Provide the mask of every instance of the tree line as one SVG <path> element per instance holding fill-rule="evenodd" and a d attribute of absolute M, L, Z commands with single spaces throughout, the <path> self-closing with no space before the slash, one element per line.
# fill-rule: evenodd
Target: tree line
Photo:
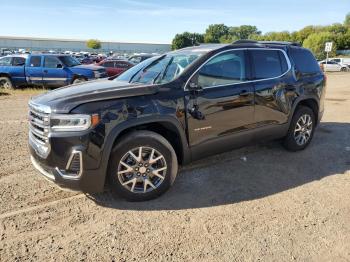
<path fill-rule="evenodd" d="M 195 45 L 202 43 L 230 43 L 242 39 L 247 39 L 261 41 L 282 41 L 295 42 L 299 43 L 304 47 L 311 49 L 318 59 L 324 59 L 326 55 L 324 51 L 325 42 L 333 42 L 333 49 L 329 56 L 333 56 L 336 54 L 336 50 L 350 50 L 350 13 L 347 13 L 344 23 L 337 23 L 325 26 L 315 26 L 313 25 L 307 26 L 298 31 L 291 32 L 287 31 L 277 32 L 270 32 L 263 34 L 256 26 L 248 25 L 243 25 L 234 27 L 223 24 L 215 24 L 209 25 L 204 34 L 185 32 L 180 34 L 176 34 L 172 42 L 172 48 L 173 50 Z"/>

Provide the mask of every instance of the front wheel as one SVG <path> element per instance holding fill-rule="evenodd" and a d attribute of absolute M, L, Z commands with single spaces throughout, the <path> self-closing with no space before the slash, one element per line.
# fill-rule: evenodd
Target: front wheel
<path fill-rule="evenodd" d="M 80 77 L 75 79 L 74 80 L 72 84 L 76 84 L 86 82 L 86 79 Z"/>
<path fill-rule="evenodd" d="M 176 177 L 178 169 L 177 156 L 171 144 L 163 137 L 156 133 L 148 131 L 136 131 L 122 138 L 117 144 L 113 150 L 110 159 L 108 172 L 109 184 L 113 192 L 129 201 L 143 201 L 152 199 L 158 197 L 170 188 Z"/>
<path fill-rule="evenodd" d="M 315 123 L 315 116 L 312 110 L 309 107 L 301 106 L 297 108 L 297 109 L 292 119 L 287 135 L 284 140 L 283 144 L 285 148 L 291 151 L 297 151 L 305 149 L 309 144 L 313 138 Z"/>

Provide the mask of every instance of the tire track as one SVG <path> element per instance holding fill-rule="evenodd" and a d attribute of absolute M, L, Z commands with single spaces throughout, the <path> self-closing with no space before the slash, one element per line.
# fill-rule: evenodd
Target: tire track
<path fill-rule="evenodd" d="M 76 195 L 48 202 L 38 205 L 24 208 L 14 211 L 8 212 L 1 214 L 0 215 L 0 219 L 3 219 L 18 215 L 29 212 L 37 210 L 42 208 L 47 207 L 67 201 L 71 200 L 78 199 L 85 197 L 85 194 L 81 193 L 81 194 Z"/>

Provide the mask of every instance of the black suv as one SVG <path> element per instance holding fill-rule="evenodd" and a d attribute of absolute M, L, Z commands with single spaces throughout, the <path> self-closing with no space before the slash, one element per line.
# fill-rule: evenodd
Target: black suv
<path fill-rule="evenodd" d="M 312 139 L 314 131 L 323 114 L 326 79 L 311 52 L 293 43 L 239 41 L 232 44 L 205 45 L 187 48 L 151 58 L 130 69 L 115 79 L 105 79 L 61 88 L 33 98 L 29 102 L 29 117 L 30 125 L 29 140 L 32 163 L 43 175 L 63 187 L 90 193 L 103 191 L 107 183 L 112 191 L 129 200 L 138 201 L 151 199 L 165 192 L 173 183 L 178 171 L 178 165 L 183 165 L 191 161 L 264 139 L 283 138 L 283 144 L 288 150 L 295 151 L 305 149 Z"/>

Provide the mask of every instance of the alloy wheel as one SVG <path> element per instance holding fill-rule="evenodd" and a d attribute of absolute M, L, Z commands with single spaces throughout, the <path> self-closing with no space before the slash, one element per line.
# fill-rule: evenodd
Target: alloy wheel
<path fill-rule="evenodd" d="M 133 193 L 147 193 L 152 191 L 156 189 L 161 185 L 165 178 L 167 167 L 166 161 L 164 157 L 160 152 L 153 148 L 149 147 L 139 147 L 133 149 L 129 151 L 123 156 L 119 162 L 118 167 L 117 175 L 120 183 L 125 188 Z"/>
<path fill-rule="evenodd" d="M 307 114 L 303 114 L 298 120 L 295 127 L 294 134 L 294 138 L 296 142 L 299 146 L 302 146 L 306 144 L 309 140 L 311 136 L 313 127 L 313 124 L 311 116 Z"/>

